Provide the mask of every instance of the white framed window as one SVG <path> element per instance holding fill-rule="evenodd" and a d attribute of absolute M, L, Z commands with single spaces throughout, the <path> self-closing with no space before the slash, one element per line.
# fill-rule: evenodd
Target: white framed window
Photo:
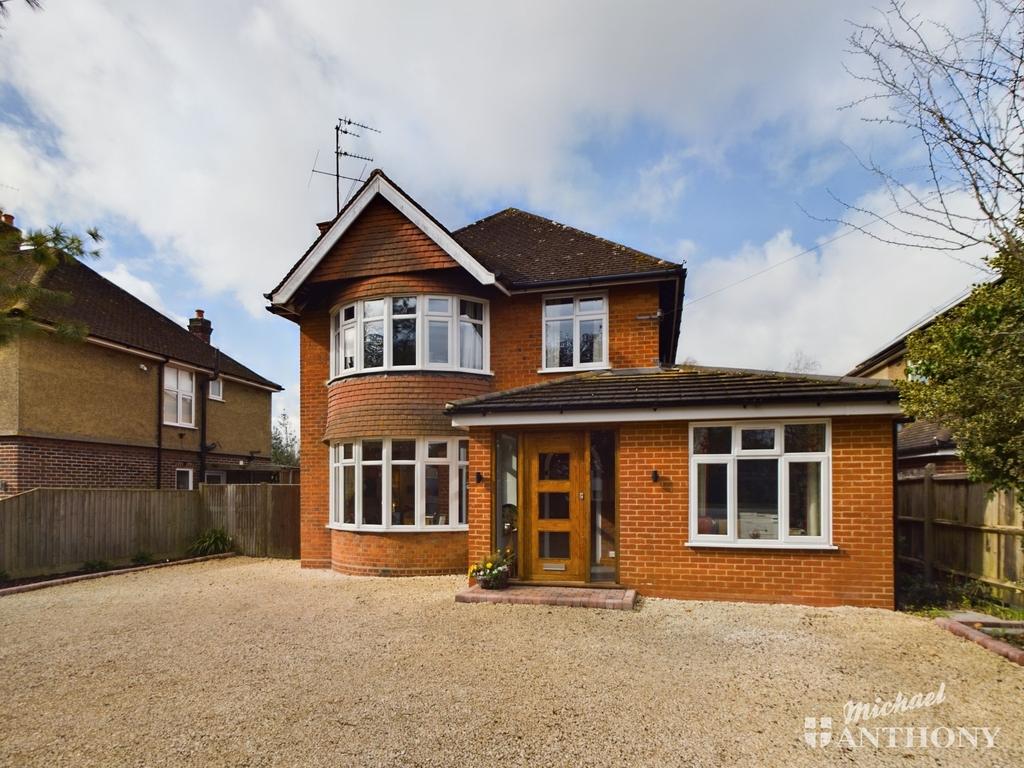
<path fill-rule="evenodd" d="M 363 300 L 341 306 L 332 313 L 330 346 L 331 378 L 365 372 L 390 370 L 429 369 L 489 373 L 489 302 L 469 297 L 409 294 Z"/>
<path fill-rule="evenodd" d="M 189 468 L 179 468 L 175 470 L 175 488 L 178 490 L 193 490 L 193 470 Z"/>
<path fill-rule="evenodd" d="M 450 529 L 465 530 L 468 520 L 468 440 L 459 438 L 381 438 L 332 442 L 330 449 L 330 526 L 335 528 L 362 530 L 424 531 Z"/>
<path fill-rule="evenodd" d="M 194 427 L 194 400 L 195 376 L 192 371 L 168 365 L 164 369 L 163 412 L 163 422 L 168 425 L 188 427 Z"/>
<path fill-rule="evenodd" d="M 205 473 L 204 482 L 207 484 L 226 484 L 226 472 L 222 470 L 207 470 Z"/>
<path fill-rule="evenodd" d="M 788 421 L 772 423 L 691 423 L 690 428 L 690 476 L 689 545 L 758 548 L 831 548 L 831 426 L 828 420 Z"/>
<path fill-rule="evenodd" d="M 218 377 L 209 381 L 208 397 L 213 400 L 224 401 L 224 384 L 223 379 Z"/>
<path fill-rule="evenodd" d="M 552 371 L 601 368 L 608 367 L 608 299 L 606 293 L 558 295 L 545 296 L 543 300 L 543 325 L 542 364 L 541 371 Z"/>

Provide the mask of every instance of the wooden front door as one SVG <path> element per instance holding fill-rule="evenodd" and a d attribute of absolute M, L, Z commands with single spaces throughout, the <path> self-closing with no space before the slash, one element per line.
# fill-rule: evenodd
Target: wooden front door
<path fill-rule="evenodd" d="M 525 509 L 522 553 L 525 577 L 532 580 L 583 581 L 586 573 L 586 511 L 588 484 L 585 458 L 583 433 L 535 433 L 525 436 L 526 475 L 524 485 Z"/>

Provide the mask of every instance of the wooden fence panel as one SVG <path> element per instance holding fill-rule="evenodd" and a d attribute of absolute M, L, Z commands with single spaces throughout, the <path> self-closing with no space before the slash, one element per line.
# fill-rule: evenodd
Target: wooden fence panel
<path fill-rule="evenodd" d="M 224 528 L 232 537 L 239 552 L 246 555 L 262 557 L 295 558 L 299 557 L 299 485 L 260 484 L 256 485 L 203 485 L 200 492 L 203 499 L 203 528 Z"/>
<path fill-rule="evenodd" d="M 935 578 L 935 572 L 971 578 L 988 584 L 1000 598 L 1012 604 L 1024 606 L 1024 511 L 1012 492 L 991 493 L 987 485 L 970 482 L 965 475 L 936 475 L 930 466 L 923 477 L 900 478 L 897 490 L 897 547 L 900 560 L 921 566 L 927 578 Z"/>
<path fill-rule="evenodd" d="M 202 531 L 216 527 L 225 528 L 242 554 L 263 557 L 297 558 L 299 554 L 299 485 L 204 485 L 196 491 L 104 489 L 38 489 L 0 500 L 0 570 L 15 578 L 78 570 L 88 560 L 122 563 L 143 552 L 158 558 L 182 556 Z"/>
<path fill-rule="evenodd" d="M 73 570 L 90 560 L 127 561 L 141 551 L 156 557 L 179 556 L 194 539 L 198 530 L 200 501 L 196 493 L 185 491 L 53 489 L 35 489 L 0 501 L 0 568 L 13 577 L 19 577 Z"/>

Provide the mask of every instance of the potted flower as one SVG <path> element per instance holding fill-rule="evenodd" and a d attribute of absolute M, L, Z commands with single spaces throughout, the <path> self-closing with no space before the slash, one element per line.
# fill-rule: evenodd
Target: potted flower
<path fill-rule="evenodd" d="M 475 579 L 482 589 L 503 589 L 507 587 L 513 570 L 515 556 L 510 547 L 493 553 L 469 568 L 468 576 Z"/>

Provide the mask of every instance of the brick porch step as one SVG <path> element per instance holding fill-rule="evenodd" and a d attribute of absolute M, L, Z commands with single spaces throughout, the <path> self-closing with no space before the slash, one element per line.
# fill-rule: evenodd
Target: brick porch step
<path fill-rule="evenodd" d="M 621 610 L 632 610 L 636 599 L 636 591 L 632 589 L 602 589 L 594 588 L 514 585 L 502 590 L 484 590 L 477 584 L 456 594 L 455 601 L 462 603 L 495 603 L 599 608 Z"/>

